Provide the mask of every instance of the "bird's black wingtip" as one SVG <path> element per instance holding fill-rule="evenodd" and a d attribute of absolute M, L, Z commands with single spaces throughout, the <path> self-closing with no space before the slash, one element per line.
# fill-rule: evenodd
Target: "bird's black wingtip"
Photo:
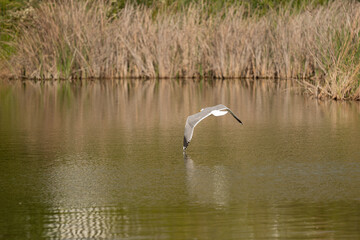
<path fill-rule="evenodd" d="M 243 123 L 239 118 L 235 117 L 235 118 L 241 125 L 245 125 Z"/>
<path fill-rule="evenodd" d="M 183 151 L 186 151 L 186 149 L 188 145 L 188 143 L 189 143 L 186 139 L 184 135 L 183 144 Z"/>

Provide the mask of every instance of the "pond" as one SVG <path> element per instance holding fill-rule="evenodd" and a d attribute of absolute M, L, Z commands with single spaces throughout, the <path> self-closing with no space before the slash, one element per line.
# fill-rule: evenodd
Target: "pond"
<path fill-rule="evenodd" d="M 203 81 L 198 80 L 106 80 L 102 81 L 62 82 L 0 81 L 0 239 L 346 239 L 360 239 L 360 102 L 319 101 L 299 93 L 295 83 L 290 81 L 256 80 Z M 242 126 L 229 115 L 221 117 L 209 117 L 196 127 L 193 138 L 187 150 L 187 155 L 183 155 L 182 144 L 186 118 L 202 108 L 224 103 L 244 122 Z"/>

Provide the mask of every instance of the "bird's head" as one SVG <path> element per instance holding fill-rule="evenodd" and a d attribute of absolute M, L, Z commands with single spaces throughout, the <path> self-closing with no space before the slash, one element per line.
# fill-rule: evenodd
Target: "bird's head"
<path fill-rule="evenodd" d="M 200 111 L 200 112 L 204 110 L 203 107 Z"/>

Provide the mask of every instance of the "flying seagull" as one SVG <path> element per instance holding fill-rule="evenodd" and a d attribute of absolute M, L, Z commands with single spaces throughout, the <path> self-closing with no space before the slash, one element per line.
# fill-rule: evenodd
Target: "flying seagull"
<path fill-rule="evenodd" d="M 197 124 L 201 121 L 207 117 L 211 115 L 218 116 L 222 116 L 228 113 L 229 112 L 238 122 L 242 124 L 241 120 L 227 107 L 224 105 L 220 104 L 215 106 L 202 109 L 201 110 L 200 112 L 189 116 L 186 121 L 184 135 L 183 147 L 183 151 L 185 151 L 192 138 L 194 129 Z"/>

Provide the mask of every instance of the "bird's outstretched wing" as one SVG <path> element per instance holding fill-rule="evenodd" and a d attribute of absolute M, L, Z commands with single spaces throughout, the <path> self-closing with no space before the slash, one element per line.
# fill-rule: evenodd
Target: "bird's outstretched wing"
<path fill-rule="evenodd" d="M 229 112 L 239 123 L 243 124 L 241 120 L 232 112 L 229 108 L 222 104 L 221 104 L 211 107 L 208 108 L 212 110 L 212 111 L 215 110 L 225 110 Z"/>
<path fill-rule="evenodd" d="M 242 121 L 228 108 L 225 106 L 225 108 L 238 122 L 243 125 Z"/>
<path fill-rule="evenodd" d="M 184 151 L 187 147 L 192 138 L 194 129 L 197 124 L 201 121 L 207 117 L 211 115 L 211 111 L 209 111 L 206 107 L 204 110 L 198 113 L 192 115 L 188 117 L 186 121 L 184 135 L 183 149 Z"/>

